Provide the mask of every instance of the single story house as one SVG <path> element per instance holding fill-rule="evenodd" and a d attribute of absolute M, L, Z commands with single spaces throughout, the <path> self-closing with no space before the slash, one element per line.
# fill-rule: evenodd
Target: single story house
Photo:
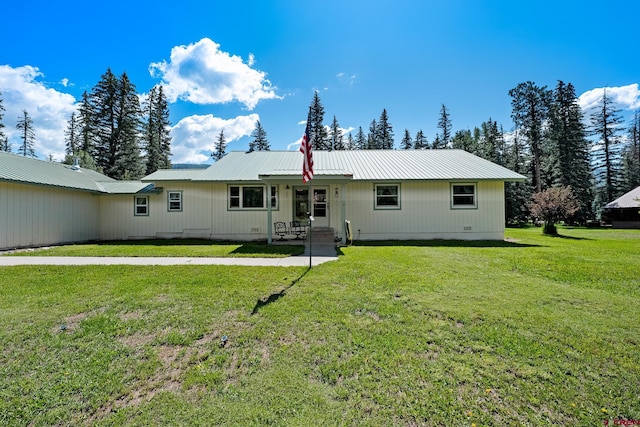
<path fill-rule="evenodd" d="M 117 181 L 96 172 L 76 167 L 0 153 L 0 249 L 4 249 L 96 240 L 116 240 L 158 238 L 198 238 L 241 241 L 264 240 L 271 242 L 277 236 L 275 226 L 285 223 L 289 239 L 294 236 L 291 226 L 307 226 L 311 215 L 312 227 L 331 229 L 338 240 L 346 241 L 345 221 L 350 221 L 354 240 L 428 239 L 502 240 L 504 236 L 504 182 L 525 180 L 521 175 L 461 150 L 357 150 L 353 151 L 314 152 L 315 174 L 309 185 L 302 182 L 302 154 L 296 151 L 232 152 L 206 169 L 181 169 L 159 170 L 138 181 Z"/>
<path fill-rule="evenodd" d="M 602 216 L 603 222 L 610 225 L 614 228 L 640 228 L 640 187 L 637 187 L 613 201 L 604 206 Z"/>

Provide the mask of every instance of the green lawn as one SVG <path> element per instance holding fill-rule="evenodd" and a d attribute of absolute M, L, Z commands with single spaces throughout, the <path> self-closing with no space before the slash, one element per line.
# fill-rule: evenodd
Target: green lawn
<path fill-rule="evenodd" d="M 190 239 L 165 239 L 161 240 L 146 240 L 116 241 L 87 244 L 74 244 L 14 252 L 9 255 L 16 256 L 85 256 L 108 257 L 147 257 L 151 256 L 162 257 L 284 257 L 301 254 L 305 251 L 303 245 L 268 245 L 264 243 L 221 243 L 208 240 Z"/>
<path fill-rule="evenodd" d="M 417 242 L 364 244 L 342 249 L 340 260 L 312 268 L 201 266 L 155 267 L 95 266 L 69 267 L 45 266 L 0 268 L 0 425 L 278 425 L 465 426 L 540 425 L 599 426 L 606 420 L 640 420 L 640 231 L 560 228 L 561 237 L 544 237 L 539 229 L 507 229 L 508 243 Z M 221 336 L 229 336 L 226 346 L 220 346 Z"/>

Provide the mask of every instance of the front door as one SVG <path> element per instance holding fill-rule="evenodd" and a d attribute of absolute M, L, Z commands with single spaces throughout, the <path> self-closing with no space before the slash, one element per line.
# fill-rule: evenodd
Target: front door
<path fill-rule="evenodd" d="M 314 222 L 311 226 L 318 227 L 329 227 L 329 221 L 328 186 L 321 186 L 317 187 L 312 187 L 312 197 L 309 201 L 309 187 L 294 187 L 294 216 L 296 221 L 307 222 L 307 212 L 310 212 L 314 218 Z"/>

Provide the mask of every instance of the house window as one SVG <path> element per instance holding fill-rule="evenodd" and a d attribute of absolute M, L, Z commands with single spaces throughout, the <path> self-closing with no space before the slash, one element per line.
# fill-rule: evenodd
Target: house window
<path fill-rule="evenodd" d="M 134 216 L 149 216 L 149 203 L 148 205 L 149 200 L 148 196 L 135 196 L 134 201 Z"/>
<path fill-rule="evenodd" d="M 265 186 L 229 186 L 229 209 L 265 209 L 267 206 L 267 192 Z M 271 209 L 277 209 L 278 205 L 277 186 L 271 186 Z"/>
<path fill-rule="evenodd" d="M 451 186 L 452 190 L 452 208 L 477 208 L 476 184 L 454 184 Z"/>
<path fill-rule="evenodd" d="M 399 184 L 375 184 L 375 209 L 400 209 L 400 201 Z"/>
<path fill-rule="evenodd" d="M 167 193 L 168 203 L 168 212 L 178 212 L 182 211 L 182 191 L 170 191 Z"/>

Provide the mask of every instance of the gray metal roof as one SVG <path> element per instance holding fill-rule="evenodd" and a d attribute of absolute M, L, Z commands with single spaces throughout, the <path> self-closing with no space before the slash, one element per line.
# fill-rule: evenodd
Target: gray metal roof
<path fill-rule="evenodd" d="M 640 187 L 637 187 L 613 201 L 604 206 L 605 209 L 626 208 L 640 208 Z"/>
<path fill-rule="evenodd" d="M 527 178 L 510 170 L 464 151 L 446 149 L 444 150 L 383 150 L 317 151 L 313 152 L 314 164 L 314 179 L 335 176 L 348 176 L 356 181 L 449 180 L 488 180 L 519 181 Z M 301 178 L 302 162 L 302 154 L 297 151 L 264 151 L 248 153 L 231 152 L 207 169 L 197 174 L 193 174 L 192 181 L 259 181 L 263 176 Z M 144 178 L 149 181 L 154 175 Z"/>
<path fill-rule="evenodd" d="M 9 153 L 0 152 L 0 181 L 51 186 L 99 193 L 118 194 L 133 194 L 143 191 L 148 191 L 153 188 L 153 184 L 145 183 L 138 181 L 119 181 L 89 169 L 80 168 L 76 170 L 70 165 L 36 159 Z"/>
<path fill-rule="evenodd" d="M 163 169 L 155 172 L 147 176 L 142 179 L 144 181 L 189 181 L 193 180 L 200 174 L 204 173 L 207 169 Z"/>

